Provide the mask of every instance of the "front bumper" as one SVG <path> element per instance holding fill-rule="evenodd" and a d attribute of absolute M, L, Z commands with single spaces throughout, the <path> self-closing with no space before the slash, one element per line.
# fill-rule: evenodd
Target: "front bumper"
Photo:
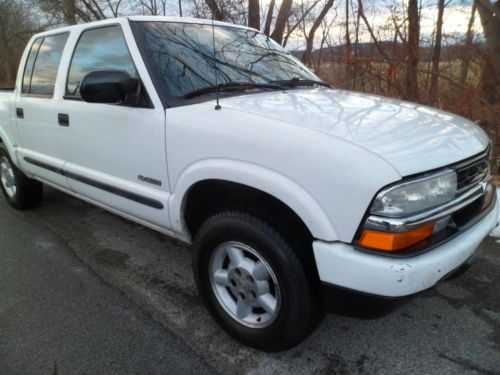
<path fill-rule="evenodd" d="M 313 244 L 314 253 L 319 275 L 322 282 L 356 291 L 384 297 L 401 297 L 417 293 L 431 287 L 448 274 L 459 268 L 472 256 L 480 243 L 492 230 L 498 224 L 499 204 L 498 199 L 493 209 L 482 219 L 459 235 L 425 253 L 410 257 L 388 257 L 364 252 L 354 249 L 352 245 L 338 242 L 330 243 L 316 240 Z"/>

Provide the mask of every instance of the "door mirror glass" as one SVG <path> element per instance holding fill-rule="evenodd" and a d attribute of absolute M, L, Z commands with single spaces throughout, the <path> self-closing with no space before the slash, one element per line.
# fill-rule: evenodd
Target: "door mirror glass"
<path fill-rule="evenodd" d="M 120 103 L 124 101 L 127 95 L 137 91 L 139 86 L 139 81 L 135 78 L 131 77 L 127 72 L 123 71 L 112 70 L 106 71 L 94 71 L 85 75 L 80 86 L 80 94 L 82 99 L 87 102 L 94 103 Z"/>

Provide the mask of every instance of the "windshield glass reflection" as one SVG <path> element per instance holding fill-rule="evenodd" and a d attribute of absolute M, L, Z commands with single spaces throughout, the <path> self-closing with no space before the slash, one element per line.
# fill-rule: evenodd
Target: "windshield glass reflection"
<path fill-rule="evenodd" d="M 144 22 L 145 47 L 153 68 L 157 70 L 165 85 L 173 96 L 182 97 L 188 93 L 218 84 L 222 85 L 233 82 L 244 83 L 268 83 L 273 81 L 294 79 L 319 80 L 314 74 L 292 55 L 265 35 L 256 31 L 232 27 L 215 26 L 213 30 L 211 25 L 159 22 Z M 214 50 L 213 34 L 215 39 L 215 55 Z M 215 76 L 217 71 L 217 81 Z"/>

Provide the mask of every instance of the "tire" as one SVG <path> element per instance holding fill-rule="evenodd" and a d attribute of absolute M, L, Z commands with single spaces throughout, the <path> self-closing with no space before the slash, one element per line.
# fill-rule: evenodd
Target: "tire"
<path fill-rule="evenodd" d="M 39 182 L 25 176 L 14 164 L 4 144 L 0 142 L 0 186 L 5 198 L 10 205 L 16 209 L 21 210 L 32 208 L 40 204 L 43 194 L 43 185 Z"/>
<path fill-rule="evenodd" d="M 201 227 L 196 236 L 193 249 L 193 269 L 198 290 L 206 306 L 219 325 L 233 337 L 244 344 L 260 350 L 272 352 L 290 349 L 303 341 L 316 326 L 323 314 L 321 305 L 314 290 L 317 286 L 311 280 L 311 271 L 298 255 L 299 250 L 293 240 L 287 240 L 277 229 L 258 217 L 244 212 L 234 211 L 227 211 L 215 215 L 207 220 Z"/>

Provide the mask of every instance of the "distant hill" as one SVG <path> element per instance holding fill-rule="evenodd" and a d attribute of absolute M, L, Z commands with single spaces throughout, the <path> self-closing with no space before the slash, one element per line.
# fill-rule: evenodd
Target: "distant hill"
<path fill-rule="evenodd" d="M 379 45 L 386 55 L 397 60 L 406 54 L 406 49 L 403 44 L 384 41 L 380 41 Z M 448 61 L 463 57 L 465 45 L 456 44 L 442 46 L 440 61 Z M 357 45 L 358 51 L 358 57 L 365 59 L 378 59 L 382 57 L 374 43 L 360 43 Z M 337 59 L 346 55 L 347 51 L 347 45 L 345 44 L 322 48 L 322 58 L 327 60 L 330 59 Z M 432 56 L 433 47 L 427 46 L 422 46 L 420 49 L 420 61 L 429 61 Z M 482 51 L 484 48 L 483 44 L 477 43 L 471 48 L 475 51 Z M 296 57 L 301 58 L 304 52 L 303 50 L 291 51 Z M 314 60 L 319 54 L 320 50 L 314 50 L 312 54 Z M 350 46 L 354 51 L 354 43 Z"/>

